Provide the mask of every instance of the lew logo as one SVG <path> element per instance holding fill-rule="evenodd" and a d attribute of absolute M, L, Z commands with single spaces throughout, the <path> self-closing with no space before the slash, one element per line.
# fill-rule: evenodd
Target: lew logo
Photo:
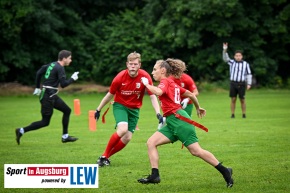
<path fill-rule="evenodd" d="M 96 183 L 97 175 L 98 171 L 96 170 L 99 169 L 95 166 L 96 167 L 79 167 L 73 168 L 75 167 L 70 167 L 70 184 L 73 185 L 95 185 Z"/>

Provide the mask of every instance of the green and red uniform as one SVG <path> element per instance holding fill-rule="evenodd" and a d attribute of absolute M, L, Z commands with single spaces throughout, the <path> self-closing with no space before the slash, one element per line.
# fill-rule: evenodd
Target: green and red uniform
<path fill-rule="evenodd" d="M 150 75 L 145 71 L 139 68 L 137 77 L 131 77 L 128 72 L 128 70 L 124 70 L 117 74 L 117 76 L 113 80 L 109 92 L 114 95 L 113 113 L 117 124 L 120 122 L 128 122 L 128 130 L 134 133 L 139 117 L 139 110 L 142 106 L 142 102 L 146 89 L 148 93 L 150 95 L 154 94 L 148 90 L 141 81 L 141 77 L 145 77 L 149 80 L 149 84 L 152 85 L 153 83 Z"/>
<path fill-rule="evenodd" d="M 185 93 L 186 89 L 181 87 L 170 78 L 165 78 L 161 80 L 158 86 L 164 93 L 158 97 L 161 103 L 161 107 L 163 114 L 166 118 L 166 126 L 162 127 L 159 131 L 163 134 L 168 138 L 169 138 L 172 143 L 179 140 L 186 146 L 199 141 L 198 140 L 195 130 L 195 127 L 191 124 L 181 120 L 175 117 L 175 113 L 187 118 L 191 119 L 189 115 L 182 109 L 180 104 L 181 100 L 181 95 Z"/>

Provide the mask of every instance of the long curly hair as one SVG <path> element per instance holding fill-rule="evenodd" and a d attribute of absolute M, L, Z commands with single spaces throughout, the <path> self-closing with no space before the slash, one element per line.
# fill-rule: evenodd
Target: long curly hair
<path fill-rule="evenodd" d="M 169 71 L 166 71 L 171 75 L 172 75 L 177 78 L 180 78 L 184 71 L 186 71 L 186 66 L 184 62 L 182 60 L 178 59 L 169 58 L 164 61 L 169 64 L 170 68 L 171 67 Z"/>

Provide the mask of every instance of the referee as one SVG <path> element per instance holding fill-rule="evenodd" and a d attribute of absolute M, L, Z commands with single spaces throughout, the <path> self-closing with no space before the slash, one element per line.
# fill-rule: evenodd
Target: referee
<path fill-rule="evenodd" d="M 252 81 L 252 77 L 250 68 L 249 63 L 243 60 L 243 58 L 242 51 L 239 50 L 235 51 L 234 59 L 230 59 L 227 52 L 228 44 L 229 43 L 223 43 L 223 59 L 230 67 L 230 90 L 229 95 L 231 98 L 231 105 L 230 103 L 231 111 L 231 118 L 235 118 L 235 111 L 237 95 L 239 95 L 239 98 L 241 103 L 242 113 L 242 117 L 246 119 L 246 105 L 245 98 L 246 88 L 248 91 L 251 87 Z"/>

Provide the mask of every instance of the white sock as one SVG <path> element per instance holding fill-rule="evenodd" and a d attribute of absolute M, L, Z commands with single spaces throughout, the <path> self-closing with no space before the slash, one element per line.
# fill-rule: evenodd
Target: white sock
<path fill-rule="evenodd" d="M 22 128 L 20 128 L 20 133 L 23 134 L 24 134 L 24 129 Z"/>
<path fill-rule="evenodd" d="M 64 139 L 65 139 L 70 135 L 66 134 L 63 134 L 62 137 Z"/>

